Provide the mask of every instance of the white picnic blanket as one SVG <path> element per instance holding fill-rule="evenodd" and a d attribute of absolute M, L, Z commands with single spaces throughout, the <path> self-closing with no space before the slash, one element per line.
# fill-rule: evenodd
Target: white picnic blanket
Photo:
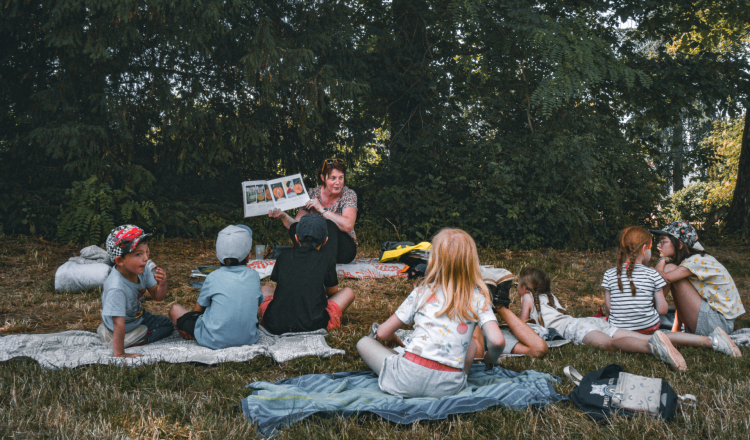
<path fill-rule="evenodd" d="M 112 352 L 112 348 L 103 343 L 96 333 L 81 331 L 71 331 L 49 334 L 29 334 L 0 337 L 0 361 L 5 361 L 15 358 L 32 358 L 46 369 L 74 368 L 78 366 L 92 364 L 110 364 L 134 367 L 160 362 L 177 363 L 193 362 L 208 365 L 226 362 L 244 362 L 261 355 L 272 357 L 275 361 L 280 363 L 307 356 L 329 357 L 333 355 L 343 355 L 346 351 L 329 347 L 324 339 L 327 334 L 325 330 L 303 333 L 292 333 L 276 336 L 269 333 L 261 327 L 259 331 L 259 340 L 256 344 L 215 350 L 200 346 L 194 341 L 183 340 L 176 331 L 169 337 L 151 344 L 125 349 L 129 353 L 141 353 L 143 357 L 131 358 L 114 358 Z"/>
<path fill-rule="evenodd" d="M 404 263 L 396 262 L 379 263 L 378 258 L 363 258 L 354 260 L 348 264 L 336 264 L 337 275 L 342 278 L 368 279 L 379 278 L 407 277 L 407 273 L 399 273 L 406 267 Z M 276 260 L 250 260 L 246 266 L 257 271 L 261 279 L 271 275 Z M 196 269 L 189 275 L 193 278 L 203 278 L 207 275 Z"/>

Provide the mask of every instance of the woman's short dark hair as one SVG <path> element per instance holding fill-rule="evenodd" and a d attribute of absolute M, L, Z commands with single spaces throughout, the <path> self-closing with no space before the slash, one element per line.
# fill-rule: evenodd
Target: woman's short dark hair
<path fill-rule="evenodd" d="M 324 185 L 325 181 L 324 178 L 327 177 L 334 169 L 338 170 L 344 174 L 344 184 L 346 180 L 346 166 L 343 162 L 335 162 L 331 163 L 325 162 L 321 168 L 321 172 L 317 176 L 317 180 L 319 184 Z M 321 180 L 321 175 L 325 177 Z"/>

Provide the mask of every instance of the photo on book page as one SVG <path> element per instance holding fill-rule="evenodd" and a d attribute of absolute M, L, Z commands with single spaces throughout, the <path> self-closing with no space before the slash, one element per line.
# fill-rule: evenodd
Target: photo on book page
<path fill-rule="evenodd" d="M 304 206 L 310 199 L 300 174 L 292 175 L 270 180 L 247 181 L 242 183 L 244 212 L 244 217 L 251 217 L 265 215 L 274 208 L 284 211 Z"/>

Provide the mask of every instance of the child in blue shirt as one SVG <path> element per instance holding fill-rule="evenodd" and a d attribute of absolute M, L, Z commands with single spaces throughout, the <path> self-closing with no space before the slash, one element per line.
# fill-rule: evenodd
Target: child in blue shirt
<path fill-rule="evenodd" d="M 148 237 L 151 236 L 135 225 L 122 225 L 112 230 L 106 241 L 107 251 L 115 265 L 105 282 L 103 287 L 101 316 L 103 321 L 98 330 L 98 334 L 104 342 L 112 345 L 114 357 L 137 357 L 141 354 L 126 354 L 124 348 L 154 342 L 172 334 L 174 327 L 167 317 L 152 314 L 142 308 L 141 304 L 147 291 L 155 301 L 161 301 L 165 298 L 167 290 L 167 277 L 164 269 L 156 268 L 153 274 L 147 264 L 149 258 Z"/>
<path fill-rule="evenodd" d="M 255 344 L 258 340 L 257 319 L 258 307 L 263 297 L 258 273 L 246 266 L 252 246 L 252 230 L 245 225 L 227 226 L 219 232 L 216 242 L 216 253 L 222 267 L 207 276 L 192 312 L 177 303 L 170 308 L 169 314 L 181 336 L 186 339 L 194 339 L 202 346 L 215 349 Z"/>

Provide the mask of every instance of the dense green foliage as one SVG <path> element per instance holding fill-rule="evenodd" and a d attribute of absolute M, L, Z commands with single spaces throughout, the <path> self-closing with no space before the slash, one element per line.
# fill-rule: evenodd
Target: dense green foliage
<path fill-rule="evenodd" d="M 668 129 L 696 107 L 704 114 L 738 110 L 750 91 L 745 52 L 716 50 L 683 36 L 708 22 L 701 12 L 714 2 L 586 1 L 456 0 L 322 1 L 207 0 L 199 3 L 156 0 L 9 0 L 0 17 L 0 225 L 3 231 L 65 236 L 78 241 L 94 241 L 111 222 L 145 222 L 159 234 L 184 236 L 213 233 L 227 223 L 241 221 L 240 181 L 303 172 L 310 187 L 322 158 L 344 157 L 350 168 L 349 183 L 360 195 L 359 239 L 397 232 L 411 239 L 428 236 L 444 225 L 465 227 L 482 242 L 521 246 L 597 246 L 610 241 L 621 225 L 646 223 L 665 194 L 664 175 L 650 168 L 670 152 L 655 147 L 653 133 Z M 113 196 L 91 203 L 79 197 L 93 178 Z M 261 217 L 245 221 L 271 239 L 281 226 Z M 722 17 L 747 6 L 746 0 L 722 4 Z M 141 208 L 125 211 L 101 200 L 136 204 Z M 675 50 L 676 41 L 691 51 Z M 620 28 L 628 19 L 635 27 Z"/>

